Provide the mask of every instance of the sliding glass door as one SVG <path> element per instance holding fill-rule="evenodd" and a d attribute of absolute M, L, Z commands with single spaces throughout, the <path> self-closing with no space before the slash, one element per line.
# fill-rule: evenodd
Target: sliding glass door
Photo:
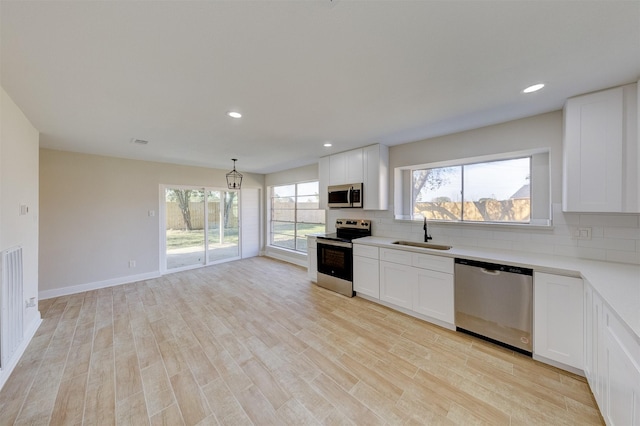
<path fill-rule="evenodd" d="M 234 191 L 219 190 L 193 187 L 168 187 L 164 189 L 165 201 L 164 211 L 165 221 L 165 270 L 180 270 L 237 258 L 240 256 L 239 237 L 238 193 Z"/>
<path fill-rule="evenodd" d="M 238 204 L 238 192 L 234 191 L 219 191 L 213 190 L 207 192 L 208 206 L 208 230 L 207 243 L 208 257 L 210 264 L 222 260 L 239 257 L 239 227 Z"/>

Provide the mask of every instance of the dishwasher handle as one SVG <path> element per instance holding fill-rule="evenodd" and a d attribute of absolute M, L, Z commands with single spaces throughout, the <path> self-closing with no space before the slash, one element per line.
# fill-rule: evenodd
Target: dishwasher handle
<path fill-rule="evenodd" d="M 481 272 L 485 274 L 492 275 L 496 276 L 500 274 L 500 272 L 499 270 L 483 268 L 480 268 Z"/>

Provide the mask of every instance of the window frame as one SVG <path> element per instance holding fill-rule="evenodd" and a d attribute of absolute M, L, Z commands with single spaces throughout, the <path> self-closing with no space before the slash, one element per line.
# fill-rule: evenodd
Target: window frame
<path fill-rule="evenodd" d="M 301 224 L 323 225 L 323 230 L 326 229 L 326 211 L 320 207 L 320 191 L 321 189 L 319 180 L 305 181 L 279 184 L 269 186 L 268 196 L 269 204 L 269 228 L 268 245 L 274 248 L 298 253 L 307 254 L 309 249 L 306 246 L 303 248 L 298 247 L 299 234 L 298 226 Z M 287 186 L 294 186 L 294 209 L 293 207 L 294 218 L 294 222 L 285 222 L 293 224 L 293 234 L 294 248 L 287 247 L 275 244 L 273 239 L 274 235 L 274 222 L 284 222 L 274 220 L 274 209 L 275 189 L 279 187 L 284 187 Z M 298 207 L 299 185 L 309 184 L 310 183 L 317 183 L 318 187 L 318 209 L 301 209 Z M 324 213 L 323 223 L 309 222 L 299 222 L 299 210 L 308 211 L 316 211 Z"/>
<path fill-rule="evenodd" d="M 422 215 L 414 215 L 413 210 L 414 205 L 413 190 L 413 171 L 417 170 L 438 168 L 453 167 L 530 157 L 530 188 L 531 210 L 529 222 L 472 221 L 466 220 L 448 220 L 428 219 L 434 222 L 447 225 L 518 227 L 532 227 L 548 228 L 552 226 L 551 167 L 551 149 L 542 147 L 528 150 L 501 153 L 411 165 L 394 167 L 394 220 L 398 221 L 415 222 L 424 220 Z"/>
<path fill-rule="evenodd" d="M 414 175 L 415 171 L 442 169 L 449 168 L 459 168 L 461 202 L 459 220 L 435 219 L 428 219 L 431 221 L 459 223 L 482 223 L 505 224 L 530 224 L 531 220 L 531 201 L 529 201 L 529 219 L 525 221 L 476 220 L 466 219 L 465 216 L 466 207 L 465 203 L 474 201 L 466 196 L 466 169 L 468 166 L 481 165 L 487 165 L 493 163 L 497 163 L 514 160 L 529 159 L 529 166 L 528 175 L 531 176 L 531 172 L 533 159 L 531 155 L 526 155 L 509 158 L 488 160 L 488 161 L 467 162 L 455 165 L 450 165 L 443 167 L 419 167 L 411 168 L 411 185 L 412 193 L 410 201 L 410 210 L 412 220 L 421 220 L 425 217 L 421 215 L 416 216 L 415 211 L 416 201 L 417 195 L 414 191 Z M 531 180 L 529 184 L 531 192 Z"/>

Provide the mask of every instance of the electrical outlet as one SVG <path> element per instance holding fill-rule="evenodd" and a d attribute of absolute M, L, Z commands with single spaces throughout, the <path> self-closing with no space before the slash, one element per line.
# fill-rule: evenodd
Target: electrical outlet
<path fill-rule="evenodd" d="M 574 236 L 578 239 L 587 240 L 591 240 L 592 234 L 592 228 L 590 227 L 578 227 L 580 228 L 576 228 L 575 232 Z"/>
<path fill-rule="evenodd" d="M 136 261 L 134 260 L 130 260 L 129 263 L 129 268 L 135 268 L 136 266 Z"/>
<path fill-rule="evenodd" d="M 26 307 L 26 308 L 35 307 L 36 305 L 35 301 L 35 297 L 32 297 L 25 301 Z"/>

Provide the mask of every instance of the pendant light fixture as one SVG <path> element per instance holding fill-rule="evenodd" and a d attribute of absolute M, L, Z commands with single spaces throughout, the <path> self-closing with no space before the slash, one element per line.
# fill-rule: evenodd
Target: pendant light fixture
<path fill-rule="evenodd" d="M 234 163 L 232 171 L 226 174 L 226 178 L 229 189 L 235 189 L 240 190 L 243 177 L 243 175 L 236 170 L 235 163 L 238 159 L 231 159 Z"/>

